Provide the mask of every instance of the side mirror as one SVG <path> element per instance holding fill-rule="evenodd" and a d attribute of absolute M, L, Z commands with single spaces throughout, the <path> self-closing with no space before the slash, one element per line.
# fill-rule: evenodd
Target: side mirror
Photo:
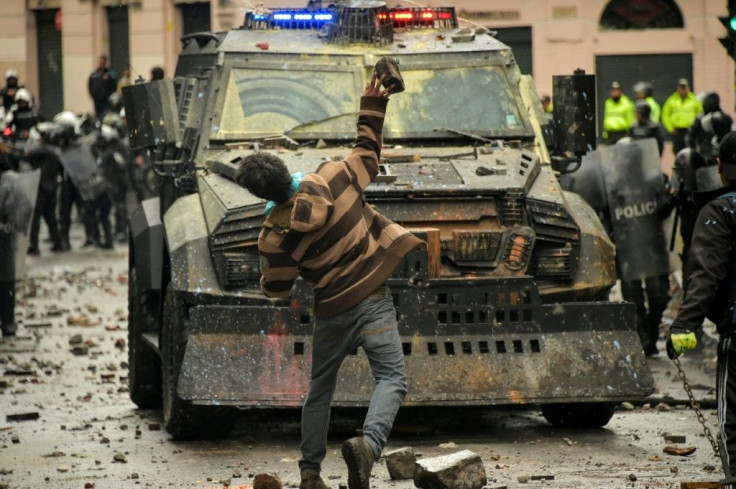
<path fill-rule="evenodd" d="M 174 85 L 172 79 L 165 79 L 146 83 L 138 83 L 123 88 L 123 99 L 131 147 L 132 149 L 153 148 L 163 145 L 177 145 L 182 141 Z"/>
<path fill-rule="evenodd" d="M 553 125 L 554 142 L 552 150 L 553 158 L 553 167 L 561 173 L 569 173 L 578 169 L 583 155 L 596 149 L 596 86 L 595 75 L 586 75 L 584 70 L 576 70 L 573 75 L 553 76 L 553 97 L 554 105 L 552 126 Z M 571 170 L 570 163 L 576 163 Z"/>

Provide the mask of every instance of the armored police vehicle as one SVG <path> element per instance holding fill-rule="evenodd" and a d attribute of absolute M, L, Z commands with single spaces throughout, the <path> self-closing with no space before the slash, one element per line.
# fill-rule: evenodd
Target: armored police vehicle
<path fill-rule="evenodd" d="M 313 171 L 322 161 L 342 159 L 351 151 L 360 96 L 380 57 L 390 56 L 399 62 L 407 90 L 390 98 L 379 174 L 364 196 L 379 211 L 427 241 L 427 249 L 410 253 L 389 281 L 396 308 L 408 375 L 407 406 L 541 405 L 545 417 L 554 424 L 599 427 L 609 422 L 616 402 L 650 395 L 654 385 L 635 330 L 633 305 L 606 302 L 615 278 L 615 249 L 593 211 L 578 195 L 561 190 L 557 176 L 574 154 L 584 152 L 596 127 L 582 135 L 580 120 L 594 121 L 594 109 L 584 104 L 596 98 L 580 91 L 587 75 L 566 76 L 555 99 L 570 124 L 559 129 L 557 152 L 551 156 L 544 138 L 542 109 L 531 79 L 521 75 L 510 49 L 484 29 L 459 28 L 454 8 L 389 8 L 379 1 L 317 9 L 275 9 L 247 13 L 242 27 L 223 34 L 202 33 L 185 37 L 175 79 L 132 86 L 123 93 L 133 147 L 147 148 L 160 181 L 159 196 L 142 204 L 131 218 L 129 335 L 131 397 L 140 408 L 163 404 L 165 426 L 175 438 L 227 434 L 236 408 L 296 408 L 302 404 L 310 376 L 313 316 L 310 288 L 299 281 L 289 301 L 270 301 L 260 292 L 257 241 L 266 205 L 232 181 L 241 159 L 257 150 L 277 153 L 292 171 Z M 345 360 L 334 398 L 335 406 L 367 406 L 374 383 L 364 353 L 356 351 Z"/>

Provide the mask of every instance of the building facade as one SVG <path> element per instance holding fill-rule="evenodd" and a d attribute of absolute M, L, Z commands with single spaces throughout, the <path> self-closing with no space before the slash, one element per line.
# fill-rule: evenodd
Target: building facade
<path fill-rule="evenodd" d="M 634 83 L 641 80 L 653 82 L 656 98 L 661 102 L 674 91 L 678 78 L 688 78 L 695 92 L 715 90 L 720 93 L 724 110 L 731 111 L 734 106 L 734 64 L 717 39 L 726 33 L 718 18 L 727 14 L 726 0 L 426 0 L 429 6 L 455 6 L 460 17 L 470 22 L 497 30 L 499 39 L 512 46 L 521 70 L 533 75 L 540 94 L 551 94 L 553 75 L 570 73 L 579 68 L 597 75 L 599 107 L 607 95 L 610 83 L 615 80 L 630 94 Z M 173 73 L 182 35 L 209 29 L 217 31 L 240 26 L 243 14 L 256 0 L 213 0 L 204 2 L 189 0 L 3 0 L 0 35 L 4 49 L 0 50 L 0 73 L 12 67 L 19 71 L 21 80 L 35 94 L 44 115 L 48 117 L 63 109 L 92 113 L 92 103 L 87 93 L 87 78 L 100 54 L 108 55 L 117 74 L 129 64 L 133 77 L 149 78 L 151 67 L 161 66 L 167 74 Z M 297 6 L 307 1 L 263 0 L 266 7 Z"/>

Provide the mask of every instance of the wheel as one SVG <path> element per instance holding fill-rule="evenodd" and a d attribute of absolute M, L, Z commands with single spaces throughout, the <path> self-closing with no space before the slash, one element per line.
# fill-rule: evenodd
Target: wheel
<path fill-rule="evenodd" d="M 611 419 L 614 413 L 615 408 L 615 404 L 609 403 L 571 403 L 567 404 L 548 404 L 542 405 L 542 414 L 548 422 L 556 426 L 575 428 L 600 428 L 606 425 Z"/>
<path fill-rule="evenodd" d="M 151 291 L 139 292 L 135 269 L 131 269 L 129 277 L 128 300 L 128 342 L 129 384 L 131 400 L 141 409 L 158 408 L 161 404 L 161 364 L 159 355 L 147 344 L 143 341 L 142 334 L 146 332 L 159 332 L 159 322 L 157 313 L 158 294 Z"/>
<path fill-rule="evenodd" d="M 224 437 L 231 431 L 234 421 L 234 408 L 219 406 L 197 406 L 186 400 L 180 398 L 178 394 L 178 381 L 188 337 L 188 323 L 186 307 L 180 304 L 170 286 L 166 292 L 164 304 L 164 315 L 161 342 L 162 364 L 163 410 L 164 426 L 174 439 L 191 439 Z"/>

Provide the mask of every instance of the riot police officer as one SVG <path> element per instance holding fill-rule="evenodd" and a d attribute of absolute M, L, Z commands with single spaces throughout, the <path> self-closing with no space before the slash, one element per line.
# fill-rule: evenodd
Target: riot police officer
<path fill-rule="evenodd" d="M 15 321 L 15 296 L 17 239 L 18 233 L 25 230 L 32 211 L 32 204 L 25 195 L 18 183 L 18 176 L 4 160 L 0 160 L 0 328 L 4 336 L 11 336 L 16 334 L 17 328 Z"/>
<path fill-rule="evenodd" d="M 662 127 L 658 124 L 650 119 L 651 109 L 651 105 L 645 100 L 639 100 L 635 103 L 637 123 L 631 128 L 631 137 L 634 139 L 639 139 L 652 138 L 656 139 L 660 156 L 662 155 L 664 146 L 664 133 Z"/>
<path fill-rule="evenodd" d="M 46 223 L 53 244 L 52 251 L 63 251 L 63 246 L 56 216 L 57 194 L 62 168 L 57 149 L 50 143 L 61 129 L 58 125 L 46 122 L 38 124 L 36 130 L 39 134 L 40 141 L 27 147 L 25 157 L 32 167 L 40 169 L 41 174 L 36 204 L 34 210 L 31 227 L 28 254 L 33 255 L 40 255 L 38 238 L 40 227 L 41 216 Z"/>
<path fill-rule="evenodd" d="M 8 69 L 5 75 L 6 84 L 0 91 L 0 96 L 2 96 L 2 103 L 5 115 L 9 114 L 11 108 L 15 102 L 15 96 L 18 89 L 22 87 L 19 86 L 19 76 L 17 70 L 13 69 Z"/>
<path fill-rule="evenodd" d="M 716 92 L 711 92 L 706 94 L 703 100 L 703 109 L 704 113 L 697 117 L 690 130 L 687 142 L 689 147 L 698 151 L 709 165 L 715 165 L 718 151 L 718 145 L 720 141 L 731 129 L 733 123 L 733 119 L 722 111 L 720 105 L 720 97 Z"/>
<path fill-rule="evenodd" d="M 116 233 L 125 233 L 127 216 L 126 217 L 125 199 L 127 192 L 127 161 L 120 146 L 118 132 L 112 127 L 104 124 L 100 127 L 98 139 L 98 163 L 106 184 L 106 192 L 95 200 L 96 228 L 97 233 L 101 225 L 104 233 L 104 241 L 98 241 L 100 246 L 104 249 L 113 249 L 113 236 L 109 216 L 111 208 L 115 208 Z"/>
<path fill-rule="evenodd" d="M 69 172 L 65 169 L 62 177 L 59 210 L 59 224 L 63 250 L 70 249 L 69 232 L 70 234 L 72 208 L 76 205 L 77 211 L 83 222 L 86 236 L 83 246 L 87 247 L 95 244 L 93 237 L 93 225 L 91 221 L 88 208 L 70 177 Z M 76 144 L 78 136 L 76 132 L 76 127 L 79 122 L 77 115 L 65 110 L 54 117 L 54 122 L 61 126 L 56 143 L 62 151 Z"/>
<path fill-rule="evenodd" d="M 15 139 L 27 139 L 30 129 L 35 126 L 38 121 L 37 117 L 33 110 L 33 99 L 29 91 L 25 88 L 21 88 L 16 92 L 15 99 L 15 105 L 11 108 L 10 113 L 6 118 L 6 127 L 10 128 L 11 132 L 11 136 Z"/>
<path fill-rule="evenodd" d="M 613 144 L 622 138 L 627 136 L 634 122 L 634 104 L 622 91 L 619 82 L 615 81 L 611 84 L 610 91 L 610 96 L 605 102 L 603 123 L 604 127 L 603 140 L 608 144 Z"/>

